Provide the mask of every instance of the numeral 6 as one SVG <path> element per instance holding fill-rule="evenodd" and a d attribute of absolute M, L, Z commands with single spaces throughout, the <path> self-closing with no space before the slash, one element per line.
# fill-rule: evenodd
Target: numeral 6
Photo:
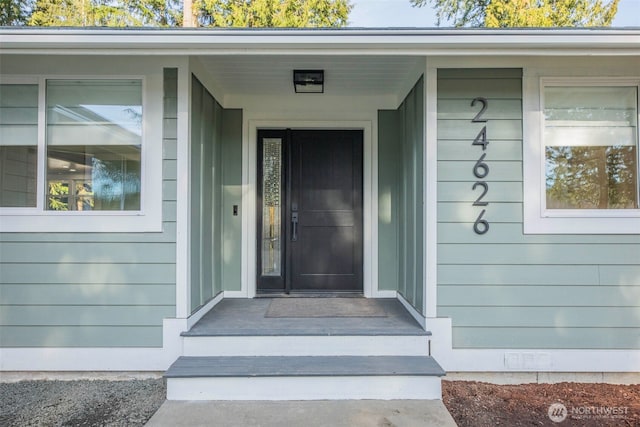
<path fill-rule="evenodd" d="M 473 172 L 476 177 L 482 179 L 480 178 L 485 178 L 489 173 L 489 168 L 488 164 L 484 163 L 484 158 L 486 157 L 486 153 L 483 153 L 482 155 L 475 164 L 473 168 Z"/>
<path fill-rule="evenodd" d="M 482 218 L 486 211 L 484 208 L 479 215 L 474 223 L 473 228 L 475 233 L 481 235 L 482 235 L 488 232 L 490 227 L 488 221 Z"/>

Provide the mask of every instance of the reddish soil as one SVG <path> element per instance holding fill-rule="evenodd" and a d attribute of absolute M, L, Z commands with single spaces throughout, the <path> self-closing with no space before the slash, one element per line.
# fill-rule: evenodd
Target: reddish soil
<path fill-rule="evenodd" d="M 455 381 L 443 381 L 443 401 L 459 427 L 530 426 L 640 426 L 640 385 L 627 385 L 572 383 L 505 385 L 498 385 L 479 382 Z M 554 422 L 549 415 L 549 407 L 555 403 L 561 403 L 566 409 L 556 404 L 551 412 L 558 422 Z"/>

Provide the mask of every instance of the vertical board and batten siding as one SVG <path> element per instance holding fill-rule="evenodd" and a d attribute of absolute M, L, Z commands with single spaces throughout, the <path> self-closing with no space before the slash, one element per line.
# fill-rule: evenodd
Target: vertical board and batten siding
<path fill-rule="evenodd" d="M 240 290 L 241 229 L 240 212 L 233 216 L 233 205 L 240 206 L 241 192 L 241 140 L 242 118 L 241 110 L 224 109 L 194 75 L 193 75 L 191 97 L 191 264 L 190 284 L 191 290 L 191 312 L 195 311 L 224 290 Z"/>
<path fill-rule="evenodd" d="M 163 149 L 163 231 L 158 233 L 0 233 L 0 347 L 162 347 L 162 319 L 175 316 L 176 162 L 177 124 L 177 69 L 164 69 L 163 141 L 146 141 L 152 145 L 149 149 Z"/>
<path fill-rule="evenodd" d="M 640 235 L 523 235 L 522 144 L 522 71 L 518 69 L 440 69 L 438 73 L 438 316 L 453 318 L 453 348 L 640 349 Z M 478 180 L 471 171 L 482 152 L 482 147 L 470 145 L 484 124 L 470 122 L 481 106 L 470 107 L 475 97 L 484 97 L 490 102 L 485 113 L 488 145 L 485 160 L 491 169 L 485 180 L 489 186 L 485 218 L 491 226 L 485 235 L 474 234 L 473 223 L 483 208 L 471 206 L 481 190 L 472 191 L 472 184 Z"/>
<path fill-rule="evenodd" d="M 423 309 L 423 204 L 424 197 L 423 180 L 424 121 L 424 81 L 421 77 L 397 110 L 380 110 L 378 116 L 379 121 L 378 148 L 378 195 L 379 201 L 378 224 L 379 254 L 379 288 L 396 290 L 421 313 Z"/>
<path fill-rule="evenodd" d="M 242 203 L 242 109 L 222 109 L 223 124 L 221 132 L 222 204 L 222 284 L 224 291 L 241 291 L 241 254 L 242 231 L 241 214 Z M 234 215 L 234 205 L 238 209 Z"/>
<path fill-rule="evenodd" d="M 220 154 L 221 112 L 222 108 L 194 75 L 192 79 L 191 104 L 191 224 L 191 273 L 190 277 L 191 295 L 191 311 L 194 311 L 222 291 L 220 258 L 221 246 L 221 202 L 221 158 Z"/>

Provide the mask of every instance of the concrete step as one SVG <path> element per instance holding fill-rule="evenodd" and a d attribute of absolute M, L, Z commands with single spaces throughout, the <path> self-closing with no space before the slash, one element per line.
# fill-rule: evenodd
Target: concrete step
<path fill-rule="evenodd" d="M 394 399 L 441 399 L 441 378 L 445 373 L 433 358 L 425 356 L 277 356 L 236 356 L 232 357 L 181 357 L 166 371 L 168 400 L 293 400 Z"/>
<path fill-rule="evenodd" d="M 273 336 L 259 335 L 261 336 L 183 336 L 183 356 L 190 356 L 425 356 L 429 354 L 429 335 L 401 335 L 367 336 L 323 335 L 289 336 L 285 335 Z"/>

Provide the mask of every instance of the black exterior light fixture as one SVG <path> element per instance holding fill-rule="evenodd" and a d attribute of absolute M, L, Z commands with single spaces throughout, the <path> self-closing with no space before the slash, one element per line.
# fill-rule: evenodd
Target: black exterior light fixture
<path fill-rule="evenodd" d="M 294 88 L 296 93 L 324 93 L 324 70 L 294 70 L 293 73 Z"/>

